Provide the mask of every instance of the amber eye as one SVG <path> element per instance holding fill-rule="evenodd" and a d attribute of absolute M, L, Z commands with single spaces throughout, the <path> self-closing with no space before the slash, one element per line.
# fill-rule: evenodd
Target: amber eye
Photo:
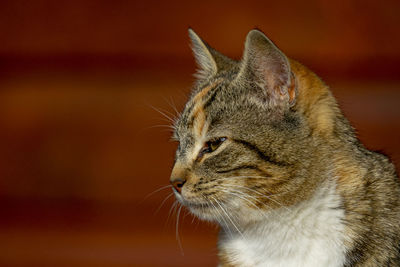
<path fill-rule="evenodd" d="M 206 142 L 204 147 L 202 151 L 202 153 L 210 153 L 216 150 L 227 138 L 225 137 L 222 137 Z"/>

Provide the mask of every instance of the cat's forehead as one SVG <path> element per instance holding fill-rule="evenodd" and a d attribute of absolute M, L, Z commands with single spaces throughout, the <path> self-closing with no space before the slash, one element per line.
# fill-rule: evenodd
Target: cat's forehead
<path fill-rule="evenodd" d="M 207 121 L 207 117 L 206 110 L 210 105 L 221 86 L 222 81 L 221 79 L 217 79 L 208 83 L 200 85 L 193 89 L 192 95 L 186 105 L 182 113 L 177 122 L 176 127 L 177 134 L 181 135 L 188 131 L 196 135 L 200 135 L 206 126 Z"/>
<path fill-rule="evenodd" d="M 199 137 L 213 125 L 210 124 L 215 124 L 224 115 L 225 111 L 229 110 L 235 103 L 234 97 L 232 96 L 233 92 L 230 81 L 222 77 L 220 77 L 198 85 L 192 90 L 191 96 L 179 118 L 175 126 L 177 135 L 186 135 L 190 134 Z"/>

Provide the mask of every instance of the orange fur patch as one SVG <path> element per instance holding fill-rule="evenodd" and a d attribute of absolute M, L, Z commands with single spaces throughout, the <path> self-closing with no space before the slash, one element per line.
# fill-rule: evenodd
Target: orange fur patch
<path fill-rule="evenodd" d="M 201 100 L 211 89 L 215 88 L 222 79 L 219 79 L 214 82 L 208 86 L 204 88 L 198 93 L 197 93 L 193 99 L 194 102 L 196 103 L 194 108 L 193 108 L 194 126 L 194 131 L 199 138 L 202 134 L 206 120 L 206 118 Z"/>
<path fill-rule="evenodd" d="M 308 121 L 313 130 L 323 136 L 330 136 L 333 132 L 335 117 L 335 113 L 339 113 L 335 100 L 332 96 L 328 88 L 317 76 L 302 65 L 294 60 L 290 60 L 291 66 L 293 73 L 296 77 L 298 84 L 298 92 L 296 103 L 297 108 L 308 118 Z M 296 93 L 294 90 L 288 94 Z"/>

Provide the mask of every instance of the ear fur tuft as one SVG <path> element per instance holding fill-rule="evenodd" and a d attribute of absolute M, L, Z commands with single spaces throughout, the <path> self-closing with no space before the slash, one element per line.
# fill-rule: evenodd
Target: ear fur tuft
<path fill-rule="evenodd" d="M 189 28 L 188 32 L 191 40 L 192 46 L 192 50 L 194 54 L 196 62 L 199 68 L 197 75 L 201 78 L 206 78 L 213 75 L 217 73 L 218 69 L 215 60 L 210 52 L 210 51 L 207 44 L 201 40 L 201 39 L 193 30 Z"/>
<path fill-rule="evenodd" d="M 193 30 L 189 28 L 188 32 L 192 43 L 192 48 L 197 64 L 199 68 L 196 76 L 200 79 L 206 79 L 214 75 L 223 70 L 229 69 L 233 66 L 237 65 L 237 62 L 225 56 L 214 49 L 201 39 Z"/>

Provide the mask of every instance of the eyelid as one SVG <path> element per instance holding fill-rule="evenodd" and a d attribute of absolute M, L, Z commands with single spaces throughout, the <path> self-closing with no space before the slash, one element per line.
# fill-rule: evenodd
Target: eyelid
<path fill-rule="evenodd" d="M 225 137 L 220 137 L 212 139 L 211 139 L 207 142 L 206 141 L 206 145 L 208 143 L 209 144 L 216 143 L 221 144 L 227 140 L 227 138 Z"/>
<path fill-rule="evenodd" d="M 211 153 L 215 151 L 219 148 L 221 144 L 227 140 L 227 137 L 220 137 L 218 138 L 210 139 L 209 141 L 205 142 L 205 144 L 202 149 L 199 153 L 199 154 L 197 158 L 199 161 L 203 156 L 205 154 Z M 217 143 L 215 148 L 210 147 L 215 143 Z"/>
<path fill-rule="evenodd" d="M 220 137 L 216 139 L 222 143 L 227 140 L 227 137 Z"/>

